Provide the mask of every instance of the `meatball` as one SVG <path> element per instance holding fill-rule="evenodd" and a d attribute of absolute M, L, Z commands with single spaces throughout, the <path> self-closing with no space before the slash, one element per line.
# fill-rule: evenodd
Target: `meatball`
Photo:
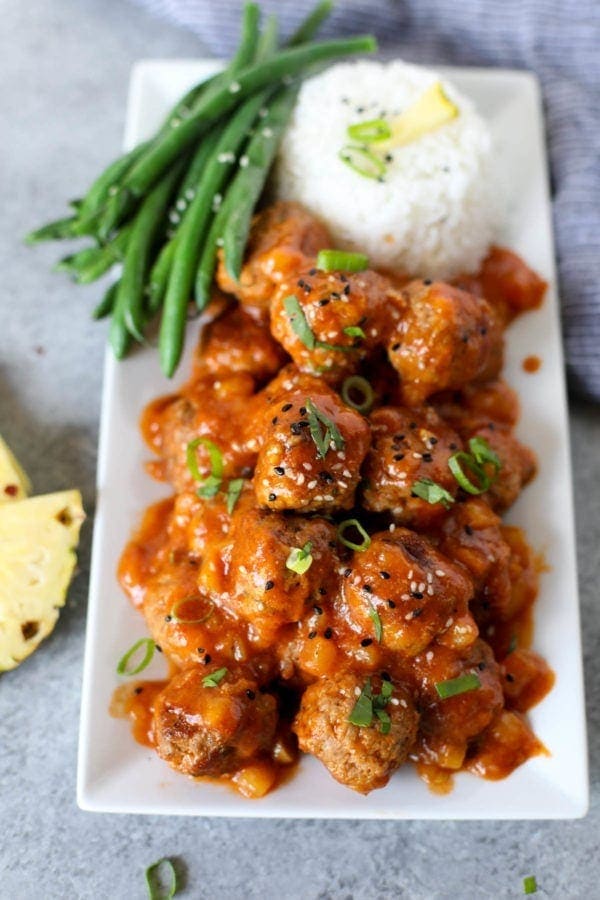
<path fill-rule="evenodd" d="M 271 305 L 271 331 L 301 370 L 312 373 L 320 372 L 327 380 L 334 382 L 356 372 L 362 362 L 383 339 L 389 295 L 398 292 L 385 277 L 369 270 L 355 274 L 329 273 L 313 268 L 283 282 L 273 297 Z"/>
<path fill-rule="evenodd" d="M 254 319 L 238 306 L 229 308 L 223 315 L 207 326 L 204 330 L 196 352 L 195 369 L 195 376 L 210 375 L 216 378 L 227 378 L 233 374 L 246 373 L 250 375 L 259 383 L 276 374 L 282 366 L 286 355 L 271 336 L 267 327 Z"/>
<path fill-rule="evenodd" d="M 548 285 L 519 256 L 506 248 L 492 247 L 483 263 L 479 273 L 474 276 L 461 277 L 457 281 L 458 286 L 486 299 L 497 311 L 504 322 L 508 322 L 518 314 L 529 310 L 539 308 L 543 300 Z"/>
<path fill-rule="evenodd" d="M 194 666 L 174 676 L 155 701 L 153 727 L 157 754 L 177 771 L 194 776 L 215 776 L 235 771 L 246 760 L 271 747 L 277 723 L 277 705 L 273 695 L 260 692 L 258 684 L 240 671 L 232 668 L 212 687 L 206 679 L 212 672 L 206 668 Z"/>
<path fill-rule="evenodd" d="M 217 281 L 223 290 L 238 297 L 254 316 L 266 316 L 273 291 L 280 281 L 309 266 L 320 249 L 330 246 L 330 239 L 327 229 L 301 206 L 294 203 L 280 202 L 268 207 L 253 219 L 246 252 L 246 259 L 238 284 L 231 278 L 221 259 L 218 266 Z"/>
<path fill-rule="evenodd" d="M 459 433 L 472 431 L 472 423 L 478 423 L 485 419 L 511 427 L 515 425 L 519 417 L 519 402 L 516 392 L 500 379 L 482 384 L 466 385 L 461 391 L 447 392 L 435 396 L 432 401 L 438 414 L 453 428 Z"/>
<path fill-rule="evenodd" d="M 389 334 L 387 346 L 390 361 L 400 375 L 402 397 L 408 406 L 419 405 L 432 394 L 441 390 L 461 388 L 469 382 L 489 380 L 497 374 L 502 364 L 502 332 L 494 311 L 486 301 L 444 283 L 411 282 L 404 293 L 408 298 L 408 310 L 399 320 L 397 327 Z"/>
<path fill-rule="evenodd" d="M 364 551 L 355 553 L 352 562 L 344 572 L 343 593 L 352 621 L 369 636 L 377 638 L 377 620 L 381 627 L 381 645 L 406 657 L 417 655 L 438 635 L 447 631 L 448 640 L 455 645 L 464 646 L 475 641 L 477 628 L 468 611 L 468 604 L 473 592 L 472 584 L 466 573 L 441 554 L 424 538 L 406 529 L 396 529 L 394 533 L 385 532 L 373 535 L 370 546 Z"/>
<path fill-rule="evenodd" d="M 532 450 L 520 443 L 510 430 L 502 426 L 498 426 L 493 422 L 489 422 L 485 425 L 475 428 L 470 437 L 479 437 L 485 440 L 498 457 L 501 465 L 489 489 L 484 495 L 492 507 L 503 512 L 514 503 L 523 488 L 534 476 L 536 469 L 536 457 Z"/>
<path fill-rule="evenodd" d="M 323 519 L 286 516 L 238 504 L 232 518 L 232 526 L 226 539 L 214 547 L 203 561 L 200 572 L 200 583 L 217 604 L 248 623 L 250 634 L 262 646 L 270 643 L 281 626 L 301 620 L 306 605 L 320 596 L 319 588 L 326 589 L 335 576 L 335 528 Z M 285 565 L 294 549 L 311 553 L 312 561 L 308 569 L 300 574 Z"/>
<path fill-rule="evenodd" d="M 348 721 L 358 697 L 365 687 L 365 677 L 352 672 L 344 672 L 332 678 L 324 678 L 309 686 L 304 693 L 294 726 L 302 750 L 319 758 L 337 781 L 363 794 L 386 785 L 392 773 L 405 762 L 416 738 L 418 723 L 418 716 L 408 690 L 404 685 L 395 683 L 390 698 L 384 708 L 389 718 L 389 730 L 386 734 L 375 714 L 371 725 L 357 726 Z M 380 695 L 381 683 L 379 678 L 372 678 L 372 696 Z"/>
<path fill-rule="evenodd" d="M 430 503 L 413 494 L 415 483 L 421 481 L 433 481 L 455 498 L 459 487 L 448 467 L 448 458 L 463 445 L 458 435 L 443 422 L 431 407 L 412 411 L 398 408 L 386 407 L 375 410 L 370 417 L 372 445 L 365 461 L 363 476 L 366 486 L 363 492 L 363 504 L 367 509 L 377 512 L 390 511 L 396 522 L 416 528 L 427 528 L 440 521 L 447 512 L 442 502 Z"/>
<path fill-rule="evenodd" d="M 212 378 L 200 379 L 192 383 L 179 394 L 154 402 L 144 413 L 144 429 L 150 437 L 150 444 L 162 459 L 164 478 L 172 484 L 177 492 L 192 490 L 198 486 L 188 465 L 187 450 L 189 443 L 200 437 L 213 442 L 221 450 L 224 478 L 234 478 L 252 471 L 257 454 L 239 439 L 248 413 L 248 404 L 254 389 L 253 379 L 248 374 L 239 374 L 214 382 Z M 200 474 L 206 478 L 211 471 L 208 449 L 200 444 L 195 451 Z"/>
<path fill-rule="evenodd" d="M 425 755 L 428 761 L 444 766 L 449 759 L 453 759 L 452 768 L 459 768 L 466 752 L 468 741 L 483 731 L 503 707 L 503 696 L 500 669 L 489 646 L 479 639 L 466 650 L 461 652 L 435 643 L 413 659 L 411 665 L 415 689 L 421 714 L 421 730 Z M 439 694 L 436 685 L 468 674 L 475 674 L 479 681 L 479 687 L 442 699 Z"/>
<path fill-rule="evenodd" d="M 301 389 L 279 395 L 264 411 L 260 425 L 259 450 L 254 479 L 254 488 L 258 504 L 271 510 L 328 511 L 352 508 L 360 474 L 360 467 L 369 447 L 370 433 L 368 423 L 359 413 L 345 405 L 337 395 L 319 380 L 305 378 Z"/>
<path fill-rule="evenodd" d="M 481 736 L 477 738 L 466 759 L 465 768 L 473 774 L 491 780 L 503 779 L 532 756 L 547 752 L 541 743 L 534 735 L 529 725 L 522 716 L 515 712 L 502 710 Z"/>

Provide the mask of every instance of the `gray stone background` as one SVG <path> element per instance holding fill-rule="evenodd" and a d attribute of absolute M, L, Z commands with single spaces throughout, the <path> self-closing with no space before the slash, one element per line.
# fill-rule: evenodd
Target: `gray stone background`
<path fill-rule="evenodd" d="M 19 240 L 26 230 L 60 213 L 66 198 L 76 196 L 120 147 L 130 66 L 139 57 L 199 56 L 203 50 L 194 37 L 156 21 L 123 0 L 0 0 L 0 429 L 33 476 L 37 493 L 80 485 L 90 517 L 84 528 L 78 574 L 55 632 L 39 652 L 16 671 L 0 676 L 0 900 L 33 900 L 39 898 L 101 898 L 105 900 L 134 900 L 145 897 L 144 870 L 162 855 L 178 856 L 188 869 L 184 896 L 192 898 L 293 900 L 397 898 L 508 898 L 522 896 L 522 876 L 536 874 L 542 897 L 585 898 L 595 895 L 599 878 L 600 797 L 599 578 L 600 514 L 599 467 L 600 409 L 574 400 L 571 410 L 593 800 L 588 818 L 574 822 L 526 823 L 248 821 L 97 815 L 78 811 L 75 801 L 76 750 L 105 327 L 92 323 L 89 314 L 97 289 L 76 289 L 49 269 L 57 257 L 55 245 L 29 250 Z"/>

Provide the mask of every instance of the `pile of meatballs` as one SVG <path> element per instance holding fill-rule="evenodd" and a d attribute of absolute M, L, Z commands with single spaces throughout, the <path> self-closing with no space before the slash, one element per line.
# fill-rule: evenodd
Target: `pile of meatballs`
<path fill-rule="evenodd" d="M 537 564 L 520 530 L 503 525 L 501 517 L 535 473 L 535 457 L 513 434 L 519 407 L 514 393 L 501 379 L 504 328 L 516 313 L 540 304 L 544 283 L 511 253 L 493 249 L 480 274 L 449 284 L 376 271 L 328 272 L 315 268 L 317 251 L 332 246 L 326 229 L 299 206 L 280 203 L 265 209 L 255 220 L 240 283 L 233 283 L 221 265 L 208 324 L 203 330 L 190 381 L 175 394 L 154 401 L 143 415 L 143 433 L 156 456 L 148 471 L 173 487 L 173 497 L 151 508 L 121 559 L 120 581 L 146 619 L 152 638 L 172 664 L 172 676 L 153 699 L 151 734 L 157 754 L 174 768 L 191 776 L 228 776 L 261 770 L 259 795 L 274 786 L 301 751 L 316 756 L 339 782 L 363 794 L 380 787 L 409 759 L 433 786 L 460 769 L 499 778 L 530 755 L 534 739 L 522 714 L 537 697 L 548 666 L 514 637 L 537 592 Z M 463 490 L 447 462 L 478 436 L 501 461 L 487 490 L 476 495 Z M 323 453 L 315 442 L 307 407 L 335 426 L 336 437 Z M 478 688 L 441 699 L 436 684 L 476 673 Z M 215 476 L 208 446 L 220 449 L 222 469 L 214 496 L 198 496 L 199 480 Z M 354 403 L 342 389 L 352 375 L 369 382 L 370 403 Z M 414 495 L 414 485 L 423 481 L 443 488 L 444 503 Z M 312 559 L 304 572 L 289 567 L 290 553 L 306 549 Z M 290 295 L 301 309 L 310 340 L 288 313 Z M 358 700 L 366 697 L 367 717 L 360 725 L 351 721 Z M 386 715 L 367 716 L 375 698 Z"/>

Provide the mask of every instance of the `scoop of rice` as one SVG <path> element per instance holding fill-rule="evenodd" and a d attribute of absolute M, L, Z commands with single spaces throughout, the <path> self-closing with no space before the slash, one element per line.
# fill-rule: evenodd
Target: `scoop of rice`
<path fill-rule="evenodd" d="M 492 239 L 499 218 L 498 189 L 494 171 L 491 136 L 487 126 L 470 101 L 432 70 L 397 61 L 389 63 L 363 61 L 336 65 L 303 84 L 295 111 L 281 145 L 275 172 L 275 190 L 279 198 L 298 201 L 327 224 L 337 247 L 368 253 L 372 266 L 393 268 L 410 275 L 445 279 L 463 271 L 476 271 Z M 347 126 L 363 121 L 396 116 L 412 104 L 434 83 L 440 80 L 448 97 L 458 106 L 458 117 L 408 144 L 391 149 L 382 182 L 357 173 L 339 158 L 340 149 L 352 142 L 347 135 Z"/>

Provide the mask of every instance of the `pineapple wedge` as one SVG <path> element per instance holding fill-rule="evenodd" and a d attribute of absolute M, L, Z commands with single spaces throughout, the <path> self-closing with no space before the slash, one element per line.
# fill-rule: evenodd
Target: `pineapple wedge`
<path fill-rule="evenodd" d="M 64 605 L 67 591 L 76 563 L 75 549 L 78 543 L 80 527 L 85 517 L 80 491 L 68 490 L 0 505 L 0 672 L 14 668 L 35 650 L 42 640 L 50 634 L 58 618 L 60 608 Z"/>
<path fill-rule="evenodd" d="M 426 133 L 433 131 L 457 117 L 460 110 L 448 97 L 439 81 L 433 84 L 411 105 L 402 113 L 389 121 L 391 132 L 390 137 L 383 141 L 378 141 L 376 145 L 378 151 L 386 151 L 413 142 Z"/>
<path fill-rule="evenodd" d="M 0 504 L 12 500 L 21 500 L 28 496 L 31 490 L 31 485 L 26 474 L 3 439 L 0 434 Z"/>

